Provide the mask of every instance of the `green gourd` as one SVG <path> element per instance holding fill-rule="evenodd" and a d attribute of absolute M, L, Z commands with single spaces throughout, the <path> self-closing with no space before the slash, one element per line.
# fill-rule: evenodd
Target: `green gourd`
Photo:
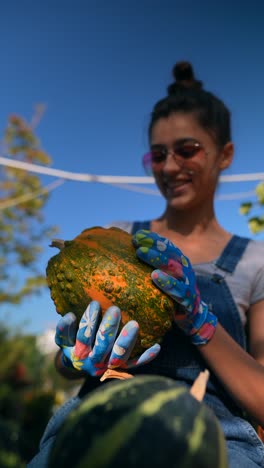
<path fill-rule="evenodd" d="M 199 401 L 191 395 L 186 387 L 169 378 L 157 376 L 151 376 L 141 375 L 127 380 L 119 381 L 112 381 L 98 388 L 86 396 L 81 403 L 66 419 L 57 437 L 50 455 L 49 468 L 63 468 L 67 467 L 82 468 L 149 468 L 228 468 L 225 438 L 220 425 L 212 410 L 204 403 Z"/>
<path fill-rule="evenodd" d="M 138 339 L 132 355 L 137 354 L 157 342 L 161 342 L 164 335 L 171 326 L 175 309 L 175 303 L 155 286 L 151 279 L 152 268 L 139 260 L 136 255 L 132 242 L 132 236 L 119 228 L 109 228 L 96 227 L 85 230 L 72 241 L 57 241 L 52 244 L 60 248 L 60 252 L 49 260 L 47 267 L 47 280 L 56 309 L 59 314 L 63 315 L 71 311 L 80 319 L 88 304 L 93 300 L 99 300 L 103 315 L 110 305 L 117 305 L 121 310 L 122 321 L 121 327 L 131 319 L 138 321 L 140 329 Z"/>

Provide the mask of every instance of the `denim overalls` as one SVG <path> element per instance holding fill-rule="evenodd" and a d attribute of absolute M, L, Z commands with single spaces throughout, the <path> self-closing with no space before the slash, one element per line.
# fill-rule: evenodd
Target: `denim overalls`
<path fill-rule="evenodd" d="M 226 437 L 229 458 L 230 468 L 243 468 L 264 467 L 264 445 L 260 440 L 252 426 L 243 416 L 242 411 L 225 391 L 217 377 L 210 373 L 210 377 L 204 402 L 213 409 L 220 422 Z M 246 349 L 246 334 L 235 303 L 224 277 L 226 272 L 233 273 L 248 244 L 249 239 L 234 235 L 216 262 L 216 266 L 221 269 L 223 275 L 217 274 L 202 276 L 197 274 L 196 279 L 203 301 L 207 303 L 211 311 L 217 316 L 220 323 L 240 346 Z M 133 374 L 144 374 L 151 373 L 168 376 L 191 386 L 200 371 L 205 369 L 207 365 L 196 348 L 177 326 L 173 326 L 172 330 L 168 331 L 163 341 L 160 353 L 152 362 L 137 369 L 133 370 Z M 132 233 L 133 234 L 140 229 L 150 229 L 150 222 L 134 223 Z"/>
<path fill-rule="evenodd" d="M 264 447 L 252 426 L 243 416 L 241 409 L 239 409 L 231 398 L 224 390 L 217 378 L 211 373 L 204 402 L 214 411 L 219 420 L 226 438 L 230 468 L 249 468 L 264 467 Z M 198 285 L 203 299 L 208 305 L 211 311 L 217 315 L 221 324 L 239 345 L 246 349 L 246 336 L 237 308 L 229 289 L 224 279 L 225 272 L 232 273 L 241 257 L 250 239 L 233 236 L 221 255 L 216 264 L 223 272 L 223 276 L 216 274 L 209 276 L 196 275 Z M 163 341 L 159 355 L 152 362 L 132 371 L 133 374 L 157 374 L 167 376 L 190 386 L 201 370 L 204 370 L 207 366 L 196 347 L 191 344 L 189 339 L 174 325 L 172 330 L 167 333 Z M 78 395 L 65 403 L 56 413 L 50 421 L 41 440 L 40 451 L 32 461 L 28 464 L 28 468 L 46 468 L 49 453 L 58 431 L 65 418 L 87 393 L 102 384 L 96 379 L 88 377 Z M 141 229 L 150 229 L 150 222 L 134 223 L 132 234 Z"/>

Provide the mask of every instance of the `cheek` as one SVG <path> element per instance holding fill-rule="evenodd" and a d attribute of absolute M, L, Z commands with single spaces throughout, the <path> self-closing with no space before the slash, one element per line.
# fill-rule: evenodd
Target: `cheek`
<path fill-rule="evenodd" d="M 221 173 L 221 169 L 219 167 L 218 162 L 216 158 L 211 158 L 207 163 L 204 171 L 208 178 L 212 180 L 212 182 L 218 183 L 217 182 Z"/>
<path fill-rule="evenodd" d="M 191 159 L 187 161 L 186 162 L 183 167 L 183 170 L 186 171 L 191 171 L 195 174 L 199 174 L 204 171 L 203 170 L 205 166 L 204 162 L 203 162 L 200 160 L 196 161 Z"/>
<path fill-rule="evenodd" d="M 213 158 L 208 155 L 209 156 L 205 155 L 204 156 L 196 159 L 189 160 L 185 166 L 186 171 L 192 171 L 195 179 L 195 176 L 200 176 L 200 178 L 213 178 L 211 179 L 215 180 L 218 178 L 220 171 L 217 164 L 217 161 Z"/>
<path fill-rule="evenodd" d="M 161 194 L 165 196 L 165 191 L 166 193 L 164 186 L 164 176 L 162 172 L 160 171 L 158 172 L 153 172 L 153 176 L 155 181 L 155 183 Z"/>
<path fill-rule="evenodd" d="M 152 173 L 155 181 L 157 185 L 159 185 L 164 177 L 163 171 L 153 171 Z"/>
<path fill-rule="evenodd" d="M 180 171 L 184 173 L 191 171 L 193 173 L 192 177 L 192 181 L 195 187 L 196 183 L 201 184 L 201 180 L 202 181 L 207 184 L 211 182 L 212 185 L 216 185 L 221 171 L 219 169 L 216 158 L 211 154 L 209 155 L 203 154 L 196 158 L 190 159 L 185 161 L 183 166 Z M 164 190 L 164 184 L 166 177 L 166 171 L 162 170 L 154 171 L 153 174 L 156 184 L 162 194 Z M 172 178 L 173 173 L 169 174 Z"/>

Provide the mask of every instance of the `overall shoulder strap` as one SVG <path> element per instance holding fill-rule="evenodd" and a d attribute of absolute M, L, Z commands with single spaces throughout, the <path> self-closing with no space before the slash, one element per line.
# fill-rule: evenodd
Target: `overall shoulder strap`
<path fill-rule="evenodd" d="M 150 221 L 135 221 L 133 224 L 131 233 L 132 235 L 134 234 L 139 230 L 144 229 L 149 230 L 150 228 Z"/>
<path fill-rule="evenodd" d="M 249 238 L 237 236 L 238 235 L 233 235 L 229 242 L 216 262 L 216 265 L 220 268 L 231 273 L 235 270 L 237 264 L 241 258 L 250 240 Z"/>

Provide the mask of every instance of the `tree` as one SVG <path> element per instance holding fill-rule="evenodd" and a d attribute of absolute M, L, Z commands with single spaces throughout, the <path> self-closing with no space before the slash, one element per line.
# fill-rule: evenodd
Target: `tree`
<path fill-rule="evenodd" d="M 251 202 L 243 202 L 240 206 L 240 214 L 247 216 L 247 220 L 249 229 L 254 234 L 264 231 L 264 215 L 259 214 L 259 210 L 263 209 L 264 203 L 264 182 L 260 182 L 256 187 L 255 191 L 257 199 L 255 203 Z"/>
<path fill-rule="evenodd" d="M 71 381 L 64 379 L 57 373 L 54 365 L 55 351 L 44 355 L 38 344 L 38 337 L 33 335 L 26 335 L 17 330 L 9 328 L 4 323 L 0 321 L 0 369 L 0 466 L 4 468 L 22 468 L 37 452 L 40 439 L 46 426 L 56 407 L 65 401 L 80 385 L 82 381 Z"/>
<path fill-rule="evenodd" d="M 39 270 L 37 266 L 44 239 L 52 237 L 56 231 L 55 227 L 47 227 L 44 222 L 43 210 L 48 199 L 48 195 L 39 176 L 20 169 L 0 165 L 0 299 L 0 304 L 7 303 L 17 304 L 26 296 L 38 292 L 46 283 L 45 277 Z M 43 107 L 37 106 L 31 124 L 19 115 L 13 115 L 9 117 L 7 126 L 3 135 L 2 151 L 4 155 L 17 160 L 25 162 L 47 165 L 51 163 L 50 157 L 42 148 L 40 142 L 35 133 L 35 128 L 39 121 L 43 111 Z"/>
<path fill-rule="evenodd" d="M 28 460 L 36 453 L 39 441 L 47 422 L 63 395 L 72 390 L 74 383 L 65 381 L 57 374 L 54 365 L 54 354 L 44 355 L 38 347 L 38 337 L 24 334 L 8 327 L 4 321 L 0 321 L 0 402 L 0 466 L 6 468 L 24 468 Z M 44 241 L 53 237 L 58 229 L 46 225 L 43 213 L 49 194 L 40 177 L 25 170 L 0 165 L 0 305 L 19 304 L 25 296 L 39 292 L 46 284 L 46 277 L 39 271 L 38 263 Z M 35 131 L 43 112 L 43 108 L 37 107 L 31 123 L 17 115 L 10 116 L 6 128 L 3 133 L 1 155 L 17 161 L 46 165 L 51 163 L 50 156 L 43 150 Z"/>

